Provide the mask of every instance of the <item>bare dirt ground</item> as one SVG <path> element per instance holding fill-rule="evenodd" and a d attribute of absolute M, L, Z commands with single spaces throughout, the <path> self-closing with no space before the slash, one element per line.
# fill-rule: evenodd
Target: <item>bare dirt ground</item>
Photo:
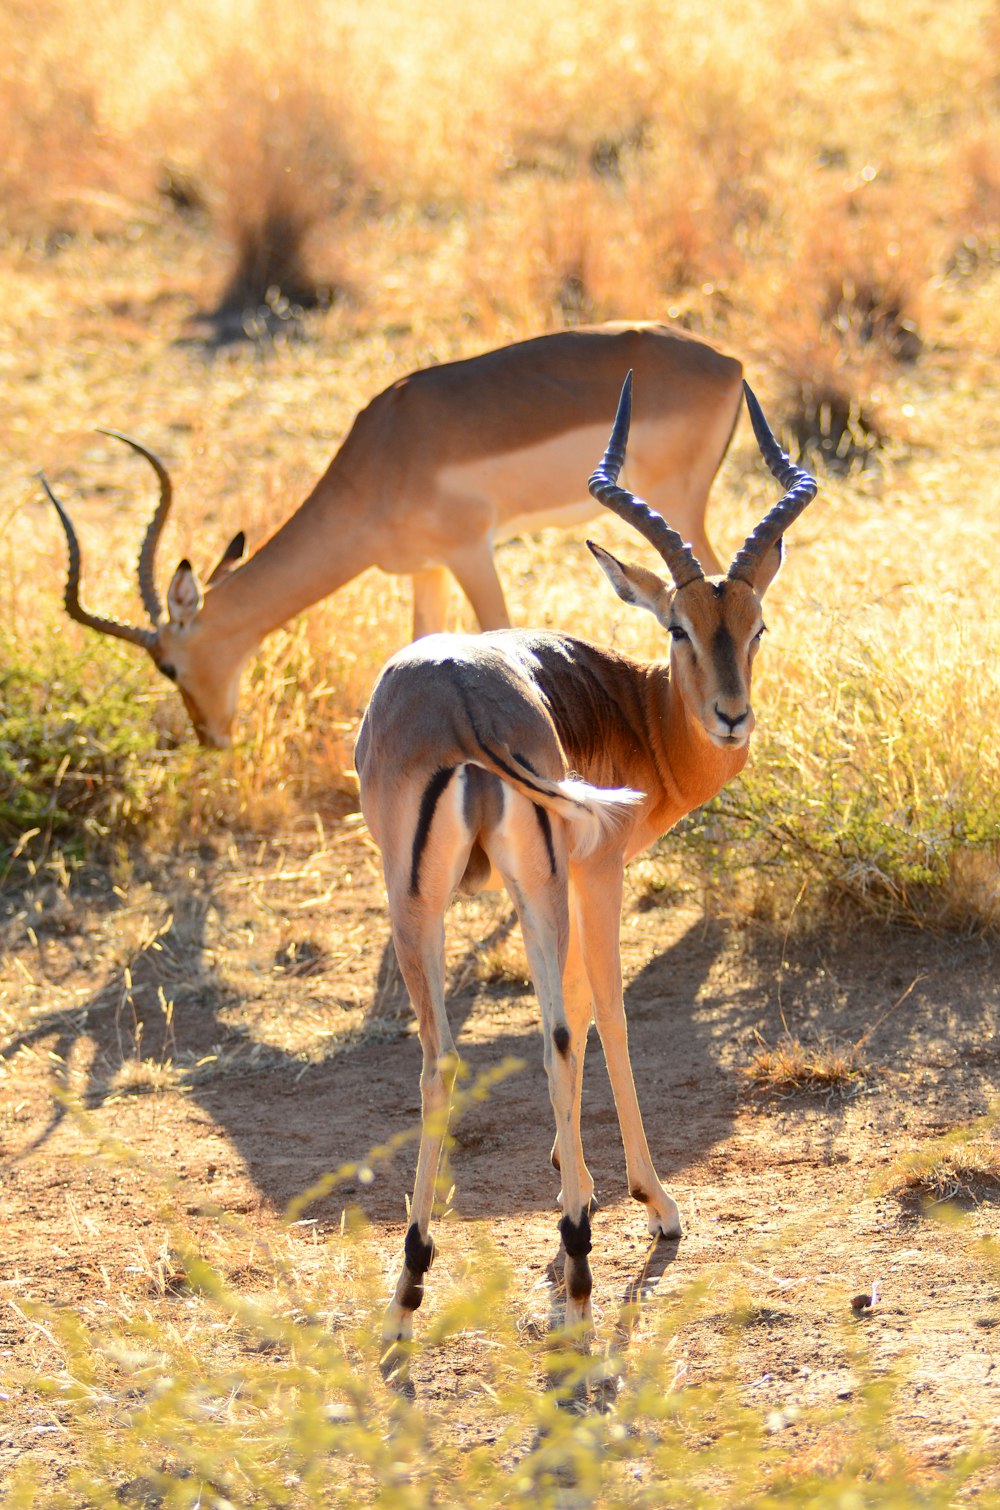
<path fill-rule="evenodd" d="M 1000 1457 L 1000 1277 L 981 1240 L 997 1236 L 1000 1207 L 990 1196 L 965 1206 L 961 1222 L 943 1223 L 919 1204 L 876 1192 L 878 1179 L 901 1155 L 988 1111 L 1000 1070 L 1000 992 L 995 945 L 864 928 L 816 942 L 707 919 L 692 902 L 666 903 L 639 875 L 629 894 L 622 930 L 633 1063 L 654 1158 L 686 1221 L 683 1240 L 649 1249 L 643 1212 L 627 1197 L 620 1139 L 599 1043 L 592 1034 L 584 1097 L 585 1146 L 602 1206 L 595 1220 L 595 1316 L 604 1329 L 641 1280 L 647 1325 L 701 1277 L 711 1282 L 699 1306 L 685 1314 L 674 1346 L 690 1380 L 728 1379 L 775 1427 L 775 1452 L 792 1457 L 810 1450 L 809 1431 L 795 1411 L 853 1399 L 862 1367 L 896 1376 L 895 1430 L 915 1463 L 944 1466 L 977 1435 Z M 57 1353 L 27 1301 L 86 1310 L 140 1290 L 153 1310 L 177 1304 L 169 1293 L 153 1296 L 136 1254 L 155 1255 L 164 1243 L 163 1219 L 141 1168 L 94 1158 L 96 1133 L 113 1134 L 182 1183 L 193 1229 L 205 1202 L 240 1216 L 249 1233 L 274 1231 L 286 1204 L 328 1170 L 415 1124 L 420 1050 L 409 1020 L 373 1022 L 369 1010 L 388 930 L 376 859 L 355 818 L 347 815 L 316 836 L 175 858 L 112 890 L 104 872 L 83 877 L 71 903 L 56 893 L 7 892 L 0 900 L 0 1001 L 8 1031 L 0 1121 L 4 1158 L 0 1349 L 4 1409 L 0 1469 L 31 1453 L 43 1484 L 59 1480 L 76 1453 L 72 1419 L 30 1390 L 20 1368 L 56 1368 Z M 546 1275 L 556 1249 L 556 1177 L 547 1164 L 552 1131 L 533 996 L 518 976 L 518 944 L 503 939 L 506 908 L 492 900 L 461 904 L 451 924 L 452 1011 L 461 1049 L 474 1075 L 513 1054 L 527 1063 L 461 1118 L 452 1161 L 456 1215 L 442 1227 L 422 1325 L 474 1246 L 472 1222 L 482 1221 L 518 1276 L 524 1317 L 544 1324 L 550 1306 Z M 744 1075 L 759 1033 L 776 1041 L 783 1018 L 794 1033 L 857 1042 L 865 1033 L 869 1076 L 855 1095 L 761 1097 Z M 409 1143 L 364 1184 L 355 1181 L 312 1207 L 301 1242 L 337 1244 L 345 1200 L 365 1212 L 388 1280 L 398 1262 L 415 1154 Z M 484 1365 L 476 1334 L 418 1361 L 416 1396 L 433 1405 Z M 90 1110 L 91 1128 L 59 1112 L 51 1091 L 61 1078 Z M 981 1504 L 1000 1489 L 996 1460 L 975 1477 Z M 859 1316 L 850 1300 L 879 1280 L 882 1301 Z"/>

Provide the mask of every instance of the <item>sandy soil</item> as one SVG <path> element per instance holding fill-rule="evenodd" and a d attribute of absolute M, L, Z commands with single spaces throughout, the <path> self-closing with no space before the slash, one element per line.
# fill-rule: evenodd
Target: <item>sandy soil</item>
<path fill-rule="evenodd" d="M 980 1239 L 998 1235 L 999 1203 L 988 1195 L 965 1205 L 963 1221 L 944 1225 L 917 1203 L 875 1192 L 878 1180 L 901 1155 L 988 1111 L 1000 1073 L 1000 987 L 995 949 L 983 942 L 860 930 L 837 941 L 782 939 L 706 918 L 691 903 L 666 905 L 633 883 L 622 928 L 632 1055 L 654 1161 L 681 1206 L 686 1236 L 649 1250 L 643 1213 L 626 1195 L 621 1144 L 599 1043 L 592 1033 L 584 1100 L 585 1145 L 602 1206 L 595 1220 L 595 1311 L 602 1326 L 641 1281 L 647 1315 L 667 1306 L 699 1276 L 712 1276 L 710 1299 L 683 1323 L 676 1347 L 693 1381 L 737 1373 L 744 1398 L 780 1423 L 780 1452 L 800 1451 L 806 1431 L 789 1408 L 849 1400 L 858 1386 L 858 1341 L 875 1372 L 898 1371 L 898 1437 L 919 1463 L 946 1464 L 978 1433 L 1000 1450 L 1000 1282 Z M 163 1226 L 140 1169 L 93 1159 L 93 1136 L 54 1106 L 53 1079 L 62 1075 L 90 1109 L 96 1131 L 114 1134 L 183 1181 L 192 1214 L 208 1199 L 259 1231 L 272 1231 L 285 1204 L 330 1168 L 413 1126 L 418 1107 L 419 1047 L 410 1022 L 370 1011 L 387 932 L 376 859 L 353 818 L 334 824 L 323 847 L 307 840 L 181 858 L 114 892 L 102 873 L 84 879 L 72 904 L 55 894 L 9 892 L 0 901 L 0 1000 L 8 1032 L 0 1126 L 5 1157 L 0 1328 L 4 1405 L 0 1468 L 33 1453 L 42 1479 L 60 1477 L 75 1453 L 72 1427 L 26 1387 L 21 1366 L 53 1367 L 53 1349 L 24 1309 L 30 1299 L 79 1308 L 134 1286 L 136 1248 L 155 1253 Z M 430 1278 L 426 1316 L 483 1219 L 523 1285 L 525 1317 L 547 1315 L 546 1275 L 556 1248 L 556 1176 L 547 1165 L 552 1128 L 535 1010 L 499 900 L 456 908 L 449 941 L 454 1025 L 473 1074 L 513 1054 L 527 1063 L 461 1119 L 453 1159 L 456 1216 L 438 1234 L 442 1258 Z M 744 1075 L 760 1033 L 774 1043 L 783 1019 L 795 1034 L 865 1043 L 870 1074 L 853 1095 L 762 1096 Z M 388 1273 L 397 1265 L 415 1153 L 411 1144 L 345 1194 L 369 1217 Z M 475 1339 L 418 1363 L 416 1396 L 432 1401 L 481 1364 Z M 337 1242 L 345 1190 L 311 1208 L 328 1243 Z M 858 1316 L 850 1300 L 879 1280 L 881 1303 Z M 731 1306 L 743 1297 L 751 1309 L 734 1351 Z M 1000 1486 L 1000 1467 L 987 1467 L 975 1482 L 988 1499 Z"/>

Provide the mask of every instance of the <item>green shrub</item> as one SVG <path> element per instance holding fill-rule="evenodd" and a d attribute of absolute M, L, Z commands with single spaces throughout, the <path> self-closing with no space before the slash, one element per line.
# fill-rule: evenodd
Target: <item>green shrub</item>
<path fill-rule="evenodd" d="M 54 845 L 71 857 L 93 852 L 104 840 L 137 835 L 150 825 L 156 810 L 155 798 L 165 778 L 165 762 L 157 748 L 158 736 L 143 708 L 143 674 L 131 652 L 111 644 L 88 642 L 86 652 L 72 651 L 55 631 L 43 644 L 32 645 L 29 660 L 24 650 L 8 640 L 0 641 L 0 854 L 36 856 Z"/>
<path fill-rule="evenodd" d="M 679 830 L 682 843 L 708 868 L 745 869 L 760 886 L 799 890 L 805 877 L 823 903 L 842 898 L 885 920 L 976 930 L 1000 925 L 1000 787 L 993 769 L 996 759 L 988 730 L 967 712 L 973 702 L 958 675 L 935 675 L 880 635 L 858 633 L 823 664 L 826 637 L 820 637 L 814 665 L 786 665 L 787 677 L 769 690 L 773 705 L 763 714 L 750 762 L 742 775 Z M 813 718 L 804 717 L 803 707 L 819 710 Z"/>
<path fill-rule="evenodd" d="M 160 1212 L 176 1232 L 171 1252 L 147 1268 L 144 1294 L 116 1294 L 84 1315 L 68 1308 L 26 1307 L 58 1359 L 47 1371 L 22 1370 L 7 1383 L 41 1401 L 73 1443 L 73 1465 L 46 1497 L 47 1510 L 131 1506 L 212 1510 L 376 1506 L 404 1510 L 432 1507 L 634 1507 L 638 1510 L 768 1510 L 779 1505 L 807 1510 L 918 1510 L 949 1506 L 984 1461 L 973 1447 L 942 1469 L 920 1461 L 897 1442 L 891 1422 L 896 1384 L 866 1360 L 863 1334 L 845 1317 L 845 1345 L 860 1383 L 847 1406 L 755 1408 L 738 1382 L 740 1340 L 762 1313 L 748 1298 L 721 1316 L 710 1279 L 662 1303 L 626 1306 L 602 1324 L 590 1353 L 518 1322 L 519 1303 L 509 1271 L 481 1228 L 465 1266 L 440 1281 L 412 1348 L 413 1391 L 397 1392 L 382 1383 L 378 1321 L 385 1298 L 381 1258 L 363 1220 L 354 1213 L 301 1263 L 279 1230 L 268 1239 L 214 1210 L 199 1246 L 175 1211 Z M 731 1354 L 719 1378 L 690 1379 L 678 1345 L 683 1328 L 704 1318 L 706 1310 L 722 1326 Z M 26 1456 L 1 1503 L 11 1510 L 37 1505 L 37 1470 Z M 463 1386 L 454 1392 L 422 1383 L 423 1364 L 451 1351 Z M 794 1421 L 796 1447 L 788 1452 L 781 1433 Z M 472 1344 L 478 1361 L 471 1371 L 463 1352 Z M 256 1298 L 245 1294 L 250 1266 Z M 106 1145 L 106 1157 L 129 1157 Z"/>

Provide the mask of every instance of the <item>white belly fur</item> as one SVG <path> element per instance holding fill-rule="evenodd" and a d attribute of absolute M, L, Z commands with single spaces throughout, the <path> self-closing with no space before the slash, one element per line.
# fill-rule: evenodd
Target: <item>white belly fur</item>
<path fill-rule="evenodd" d="M 441 491 L 453 497 L 490 501 L 496 512 L 495 539 L 500 540 L 552 526 L 571 526 L 596 517 L 601 508 L 587 493 L 587 479 L 602 458 L 610 427 L 596 426 L 565 432 L 539 445 L 462 464 L 442 467 L 437 479 Z"/>

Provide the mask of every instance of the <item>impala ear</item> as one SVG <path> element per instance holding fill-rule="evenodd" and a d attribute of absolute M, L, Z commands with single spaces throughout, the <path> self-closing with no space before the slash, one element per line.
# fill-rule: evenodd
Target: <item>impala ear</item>
<path fill-rule="evenodd" d="M 587 546 L 606 574 L 618 595 L 623 601 L 646 609 L 662 621 L 664 614 L 668 609 L 673 590 L 655 573 L 641 566 L 620 561 L 604 548 L 587 539 Z"/>
<path fill-rule="evenodd" d="M 167 597 L 167 604 L 169 619 L 172 626 L 178 629 L 185 629 L 194 621 L 202 606 L 204 599 L 204 594 L 196 573 L 188 560 L 184 559 L 179 564 L 169 586 Z"/>
<path fill-rule="evenodd" d="M 232 539 L 208 578 L 207 585 L 211 585 L 230 573 L 238 562 L 243 558 L 246 550 L 246 539 L 244 531 L 240 531 Z"/>

